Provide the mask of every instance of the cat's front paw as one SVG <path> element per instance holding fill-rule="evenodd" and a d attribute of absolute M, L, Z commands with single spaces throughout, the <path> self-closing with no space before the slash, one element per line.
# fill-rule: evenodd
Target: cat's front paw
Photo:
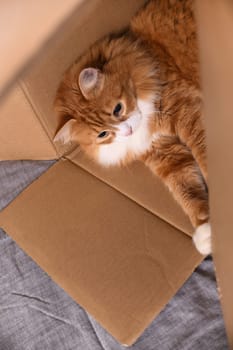
<path fill-rule="evenodd" d="M 193 241 L 198 251 L 203 255 L 207 255 L 211 254 L 212 250 L 211 241 L 211 227 L 209 223 L 204 223 L 196 228 L 196 230 L 193 236 Z"/>

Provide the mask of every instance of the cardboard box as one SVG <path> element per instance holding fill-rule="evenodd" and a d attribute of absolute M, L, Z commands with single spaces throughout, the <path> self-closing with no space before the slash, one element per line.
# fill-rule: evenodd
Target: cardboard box
<path fill-rule="evenodd" d="M 216 269 L 220 297 L 230 348 L 233 349 L 233 287 L 232 278 L 233 256 L 232 252 L 233 242 L 232 228 L 233 224 L 233 217 L 232 213 L 233 205 L 233 186 L 232 182 L 233 164 L 233 157 L 232 153 L 233 143 L 232 133 L 233 121 L 233 107 L 232 103 L 233 81 L 233 9 L 232 2 L 227 0 L 221 1 L 201 0 L 197 0 L 196 5 L 196 10 L 199 32 L 201 68 L 205 106 L 205 114 L 207 134 L 210 202 L 211 221 L 213 234 L 213 256 Z"/>
<path fill-rule="evenodd" d="M 36 16 L 38 3 L 33 2 L 30 22 L 32 26 L 30 34 L 26 26 L 21 32 L 21 47 L 15 44 L 18 40 L 14 33 L 9 33 L 10 40 L 4 43 L 5 53 L 1 70 L 4 70 L 5 64 L 9 66 L 1 82 L 1 91 L 6 92 L 0 108 L 0 159 L 57 159 L 57 163 L 53 166 L 14 200 L 7 208 L 0 213 L 0 225 L 42 268 L 120 342 L 128 345 L 132 344 L 182 285 L 202 259 L 193 246 L 191 238 L 192 228 L 188 220 L 163 184 L 146 169 L 142 164 L 136 163 L 125 169 L 103 169 L 86 158 L 79 149 L 72 144 L 65 148 L 53 143 L 53 138 L 59 127 L 59 120 L 56 119 L 52 108 L 55 91 L 65 69 L 94 42 L 105 34 L 124 28 L 137 10 L 146 1 L 140 0 L 98 0 L 70 1 L 57 4 L 56 11 L 44 1 L 40 2 L 40 10 L 51 21 L 45 21 L 41 27 L 41 21 L 31 19 Z M 27 22 L 29 1 L 21 0 L 20 6 Z M 21 72 L 21 78 L 12 87 L 13 77 L 18 77 Z M 11 7 L 4 9 L 11 17 Z M 29 68 L 25 71 L 25 66 L 30 62 Z M 2 27 L 0 33 L 4 37 L 4 32 Z M 16 2 L 12 1 L 12 7 L 16 6 Z M 32 45 L 33 39 L 38 43 Z M 17 60 L 18 49 L 20 54 Z"/>

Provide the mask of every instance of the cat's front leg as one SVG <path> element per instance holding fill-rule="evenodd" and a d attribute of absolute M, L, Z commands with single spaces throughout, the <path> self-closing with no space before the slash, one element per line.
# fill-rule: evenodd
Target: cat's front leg
<path fill-rule="evenodd" d="M 153 143 L 153 148 L 151 152 L 147 154 L 145 161 L 146 165 L 151 169 L 153 173 L 160 177 L 172 193 L 174 197 L 189 217 L 191 222 L 195 229 L 193 240 L 199 252 L 205 255 L 211 254 L 211 246 L 209 218 L 208 194 L 205 183 L 198 166 L 189 148 L 182 144 L 177 137 L 162 136 Z"/>
<path fill-rule="evenodd" d="M 193 236 L 193 241 L 197 249 L 201 254 L 206 255 L 211 254 L 212 250 L 211 245 L 211 227 L 209 222 L 207 222 L 197 227 Z"/>
<path fill-rule="evenodd" d="M 179 118 L 177 127 L 178 133 L 179 138 L 191 149 L 193 156 L 197 162 L 203 176 L 207 184 L 208 173 L 207 170 L 207 154 L 206 139 L 206 135 L 204 126 L 202 118 L 198 109 L 196 112 L 191 112 L 189 118 L 182 116 Z"/>

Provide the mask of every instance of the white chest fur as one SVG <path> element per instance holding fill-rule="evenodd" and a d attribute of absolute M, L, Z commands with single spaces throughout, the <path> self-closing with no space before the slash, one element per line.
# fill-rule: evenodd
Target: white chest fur
<path fill-rule="evenodd" d="M 98 157 L 99 163 L 105 166 L 116 165 L 120 163 L 126 158 L 129 153 L 136 159 L 138 157 L 142 155 L 150 148 L 152 140 L 155 136 L 150 133 L 149 126 L 150 118 L 152 117 L 155 111 L 154 104 L 154 97 L 146 100 L 138 100 L 137 103 L 138 107 L 131 115 L 126 122 L 129 124 L 132 123 L 132 128 L 134 129 L 135 120 L 140 120 L 136 129 L 131 135 L 127 136 L 117 136 L 113 143 L 100 145 Z"/>

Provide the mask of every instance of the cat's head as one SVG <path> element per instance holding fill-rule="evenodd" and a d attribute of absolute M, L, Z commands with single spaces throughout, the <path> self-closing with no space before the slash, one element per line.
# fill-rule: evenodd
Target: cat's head
<path fill-rule="evenodd" d="M 150 146 L 153 131 L 152 120 L 155 108 L 154 103 L 157 95 L 155 80 L 155 71 L 150 59 L 140 51 L 138 45 L 131 45 L 131 51 L 128 46 L 122 47 L 125 42 L 118 39 L 118 46 L 114 45 L 116 40 L 105 45 L 101 43 L 96 50 L 92 48 L 88 55 L 83 58 L 69 69 L 59 87 L 55 103 L 56 111 L 66 119 L 72 118 L 72 122 L 59 131 L 55 139 L 63 138 L 64 142 L 68 142 L 70 138 L 74 139 L 89 156 L 103 165 L 114 165 L 128 162 L 138 157 L 147 151 Z"/>

